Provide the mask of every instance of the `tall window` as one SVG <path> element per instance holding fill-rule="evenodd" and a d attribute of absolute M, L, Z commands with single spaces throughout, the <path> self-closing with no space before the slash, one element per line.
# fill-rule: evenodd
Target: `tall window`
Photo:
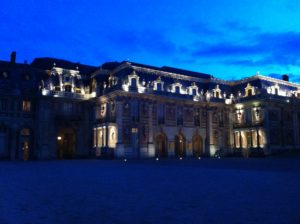
<path fill-rule="evenodd" d="M 73 107 L 72 103 L 63 103 L 63 109 L 64 113 L 66 113 L 67 114 L 72 112 Z"/>
<path fill-rule="evenodd" d="M 22 101 L 22 111 L 25 112 L 31 112 L 31 108 L 32 110 L 31 106 L 31 102 L 29 101 Z"/>
<path fill-rule="evenodd" d="M 179 93 L 178 94 L 180 93 L 180 88 L 181 87 L 177 86 L 175 88 L 175 93 Z"/>
<path fill-rule="evenodd" d="M 6 111 L 7 109 L 7 99 L 0 99 L 0 111 Z"/>

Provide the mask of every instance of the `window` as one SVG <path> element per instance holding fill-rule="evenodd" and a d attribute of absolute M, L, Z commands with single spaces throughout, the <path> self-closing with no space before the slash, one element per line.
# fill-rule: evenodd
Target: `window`
<path fill-rule="evenodd" d="M 278 91 L 279 92 L 277 87 L 276 89 L 275 87 L 275 95 L 278 95 Z"/>
<path fill-rule="evenodd" d="M 65 88 L 65 92 L 71 92 L 71 85 L 66 85 Z"/>
<path fill-rule="evenodd" d="M 161 83 L 157 83 L 157 91 L 162 91 L 162 84 Z"/>
<path fill-rule="evenodd" d="M 55 86 L 55 91 L 60 91 L 60 87 L 59 86 Z"/>
<path fill-rule="evenodd" d="M 136 78 L 132 78 L 131 81 L 131 87 L 137 87 L 137 82 Z"/>
<path fill-rule="evenodd" d="M 23 74 L 23 80 L 25 81 L 29 81 L 31 79 L 31 75 L 27 73 L 25 74 Z"/>
<path fill-rule="evenodd" d="M 192 89 L 192 95 L 195 95 L 193 96 L 197 95 L 197 93 L 196 89 Z"/>
<path fill-rule="evenodd" d="M 175 88 L 175 93 L 179 94 L 180 92 L 180 88 L 181 87 L 177 86 Z"/>
<path fill-rule="evenodd" d="M 0 111 L 6 111 L 7 109 L 7 99 L 0 99 Z"/>
<path fill-rule="evenodd" d="M 31 112 L 31 102 L 29 101 L 23 101 L 22 104 L 22 111 L 25 112 Z"/>
<path fill-rule="evenodd" d="M 73 108 L 72 105 L 72 103 L 63 103 L 63 111 L 66 113 L 71 113 Z"/>
<path fill-rule="evenodd" d="M 252 89 L 248 89 L 248 96 L 252 96 Z"/>
<path fill-rule="evenodd" d="M 0 78 L 3 79 L 8 79 L 9 77 L 9 76 L 8 72 L 4 71 L 2 72 L 0 72 Z"/>

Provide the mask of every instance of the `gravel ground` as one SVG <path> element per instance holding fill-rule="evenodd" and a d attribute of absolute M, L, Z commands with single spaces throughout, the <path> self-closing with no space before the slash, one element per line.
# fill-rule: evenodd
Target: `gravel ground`
<path fill-rule="evenodd" d="M 210 159 L 156 160 L 129 160 L 125 162 L 121 160 L 88 160 L 17 162 L 0 162 L 0 224 L 21 223 L 39 223 L 43 224 L 66 223 L 78 224 L 85 223 L 247 223 L 300 223 L 300 156 L 295 157 L 246 159 L 234 158 Z"/>

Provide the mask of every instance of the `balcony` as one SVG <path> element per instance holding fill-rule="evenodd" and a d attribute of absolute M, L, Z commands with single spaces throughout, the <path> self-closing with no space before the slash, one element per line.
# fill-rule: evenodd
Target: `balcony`
<path fill-rule="evenodd" d="M 82 100 L 91 98 L 89 94 L 85 94 L 70 92 L 56 91 L 43 89 L 42 91 L 42 95 L 45 96 L 50 96 L 60 98 L 67 98 L 80 99 Z"/>

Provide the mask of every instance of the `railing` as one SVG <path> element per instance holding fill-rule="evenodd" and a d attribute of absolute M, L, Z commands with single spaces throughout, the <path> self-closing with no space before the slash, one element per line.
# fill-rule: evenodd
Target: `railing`
<path fill-rule="evenodd" d="M 90 98 L 89 94 L 84 94 L 71 92 L 55 91 L 51 90 L 47 90 L 43 89 L 42 91 L 42 95 L 47 96 L 59 97 L 66 98 L 84 99 L 88 99 Z"/>

